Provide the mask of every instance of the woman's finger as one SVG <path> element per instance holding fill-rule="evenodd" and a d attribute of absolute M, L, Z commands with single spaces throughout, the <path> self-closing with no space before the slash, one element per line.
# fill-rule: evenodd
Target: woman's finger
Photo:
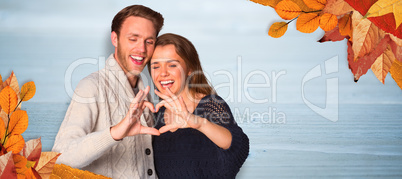
<path fill-rule="evenodd" d="M 160 128 L 159 131 L 161 134 L 167 132 L 167 131 L 171 131 L 178 128 L 178 127 L 172 124 L 168 124 L 170 125 L 166 125 Z"/>
<path fill-rule="evenodd" d="M 154 128 L 143 126 L 141 126 L 140 133 L 141 134 L 148 134 L 155 135 L 159 136 L 160 135 L 160 131 Z"/>
<path fill-rule="evenodd" d="M 163 106 L 165 106 L 167 109 L 172 110 L 174 107 L 168 103 L 164 100 L 162 100 L 162 101 L 158 103 L 155 107 L 156 108 L 155 111 L 159 111 L 159 109 Z"/>
<path fill-rule="evenodd" d="M 144 101 L 144 106 L 148 107 L 153 113 L 156 112 L 154 105 L 150 102 L 146 101 Z"/>
<path fill-rule="evenodd" d="M 156 90 L 155 89 L 155 94 L 159 96 L 161 98 L 165 100 L 170 98 L 170 97 Z"/>

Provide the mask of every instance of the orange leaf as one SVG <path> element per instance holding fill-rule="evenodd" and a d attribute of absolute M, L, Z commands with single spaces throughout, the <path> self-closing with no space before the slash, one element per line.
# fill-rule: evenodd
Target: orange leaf
<path fill-rule="evenodd" d="M 25 174 L 25 178 L 28 179 L 41 179 L 41 177 L 38 173 L 37 171 L 32 168 L 28 168 L 28 169 Z"/>
<path fill-rule="evenodd" d="M 315 31 L 318 28 L 319 24 L 320 17 L 318 14 L 314 13 L 304 13 L 299 16 L 297 21 L 296 24 L 296 29 L 300 31 L 300 32 L 307 33 L 311 33 Z"/>
<path fill-rule="evenodd" d="M 1 138 L 0 142 L 2 143 L 5 135 L 6 127 L 4 122 L 0 116 L 0 140 Z"/>
<path fill-rule="evenodd" d="M 391 43 L 390 41 L 391 48 L 394 54 L 396 59 L 401 62 L 402 62 L 402 46 L 398 46 L 393 40 Z"/>
<path fill-rule="evenodd" d="M 14 162 L 12 156 L 12 152 L 8 152 L 7 154 L 0 156 L 0 178 L 17 178 L 17 174 L 15 169 Z"/>
<path fill-rule="evenodd" d="M 275 6 L 275 10 L 280 17 L 286 20 L 290 20 L 297 17 L 302 11 L 301 10 L 298 5 L 293 2 L 294 1 L 288 0 L 284 0 L 280 2 Z"/>
<path fill-rule="evenodd" d="M 33 97 L 35 95 L 36 89 L 35 83 L 32 81 L 30 82 L 28 82 L 23 85 L 21 89 L 20 97 L 21 101 L 27 101 Z"/>
<path fill-rule="evenodd" d="M 336 27 L 338 23 L 338 20 L 336 16 L 332 14 L 327 13 L 323 13 L 325 14 L 321 15 L 320 20 L 320 25 L 321 29 L 325 31 L 329 31 Z"/>
<path fill-rule="evenodd" d="M 322 11 L 324 13 L 328 13 L 333 14 L 337 16 L 345 14 L 350 12 L 354 10 L 348 3 L 343 0 L 327 0 L 327 3 Z"/>
<path fill-rule="evenodd" d="M 384 82 L 385 78 L 389 71 L 395 59 L 395 57 L 391 49 L 391 46 L 388 45 L 387 49 L 378 57 L 371 67 L 371 69 L 377 78 L 384 84 Z"/>
<path fill-rule="evenodd" d="M 13 89 L 9 86 L 6 86 L 0 93 L 0 105 L 4 111 L 8 114 L 10 114 L 16 107 L 18 102 L 18 98 L 17 95 Z"/>
<path fill-rule="evenodd" d="M 5 86 L 10 86 L 15 92 L 17 95 L 19 92 L 19 85 L 16 77 L 14 73 L 12 72 L 8 79 L 7 80 L 3 82 L 3 88 L 7 87 Z"/>
<path fill-rule="evenodd" d="M 60 153 L 54 152 L 42 152 L 38 163 L 35 169 L 39 174 L 42 178 L 49 178 L 52 173 L 53 168 L 58 157 L 59 157 Z"/>
<path fill-rule="evenodd" d="M 272 24 L 269 30 L 268 35 L 272 36 L 270 37 L 278 38 L 284 35 L 284 34 L 287 30 L 288 24 L 285 22 L 274 22 L 276 23 Z"/>
<path fill-rule="evenodd" d="M 353 31 L 352 26 L 351 15 L 349 14 L 344 15 L 342 18 L 339 19 L 339 31 L 341 35 L 346 36 L 352 37 L 352 29 Z"/>
<path fill-rule="evenodd" d="M 375 49 L 380 41 L 384 38 L 385 34 L 382 30 L 381 30 L 369 20 L 367 19 L 363 19 L 363 17 L 359 13 L 355 11 L 352 15 L 353 38 L 353 43 L 352 47 L 354 52 L 354 56 L 355 60 L 366 55 Z"/>
<path fill-rule="evenodd" d="M 11 135 L 8 139 L 6 145 L 5 143 L 5 147 L 7 151 L 12 151 L 14 155 L 15 154 L 19 153 L 24 146 L 25 144 L 25 142 L 22 136 L 23 135 Z"/>
<path fill-rule="evenodd" d="M 402 39 L 401 39 L 397 37 L 392 34 L 389 34 L 391 38 L 397 45 L 402 47 Z"/>
<path fill-rule="evenodd" d="M 390 73 L 392 77 L 400 88 L 402 89 L 402 62 L 401 62 L 397 60 L 395 60 L 391 67 L 390 72 Z"/>
<path fill-rule="evenodd" d="M 88 171 L 84 171 L 77 169 L 71 167 L 63 164 L 56 164 L 52 173 L 51 178 L 92 178 L 103 179 L 107 179 L 109 178 L 101 175 L 98 175 Z"/>
<path fill-rule="evenodd" d="M 25 179 L 25 173 L 27 170 L 28 169 L 26 165 L 27 165 L 27 159 L 24 157 L 20 155 L 13 155 L 14 164 L 16 169 L 17 174 L 17 178 L 24 179 Z"/>
<path fill-rule="evenodd" d="M 26 111 L 22 110 L 17 110 L 11 114 L 9 126 L 9 132 L 12 135 L 22 134 L 27 128 L 28 126 L 28 116 Z"/>
<path fill-rule="evenodd" d="M 251 1 L 265 6 L 269 6 L 274 7 L 281 1 L 283 0 L 251 0 Z"/>
<path fill-rule="evenodd" d="M 303 0 L 306 5 L 310 8 L 314 9 L 315 10 L 320 10 L 324 8 L 326 3 L 326 0 Z"/>
<path fill-rule="evenodd" d="M 41 138 L 37 138 L 39 139 L 33 139 L 26 142 L 24 147 L 19 154 L 25 157 L 30 161 L 36 162 L 34 163 L 36 164 L 32 167 L 35 168 L 39 160 L 41 153 L 42 146 L 41 142 Z"/>

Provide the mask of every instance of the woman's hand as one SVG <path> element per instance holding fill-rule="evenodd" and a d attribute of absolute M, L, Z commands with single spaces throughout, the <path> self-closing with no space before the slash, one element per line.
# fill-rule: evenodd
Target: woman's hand
<path fill-rule="evenodd" d="M 166 125 L 160 128 L 158 132 L 163 133 L 168 131 L 175 132 L 177 129 L 182 128 L 190 128 L 199 129 L 203 123 L 205 119 L 195 115 L 189 112 L 187 107 L 182 97 L 177 97 L 168 87 L 167 89 L 168 95 L 163 94 L 155 89 L 155 94 L 161 98 L 164 99 L 155 106 L 157 112 L 162 106 L 163 106 L 171 112 L 169 113 L 165 113 L 165 118 L 165 123 Z"/>

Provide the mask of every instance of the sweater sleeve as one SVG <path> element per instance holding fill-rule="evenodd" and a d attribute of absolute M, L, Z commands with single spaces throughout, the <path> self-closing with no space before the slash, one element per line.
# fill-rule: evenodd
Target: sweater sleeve
<path fill-rule="evenodd" d="M 97 121 L 99 112 L 98 105 L 96 100 L 98 93 L 97 85 L 94 79 L 89 76 L 80 81 L 80 82 L 76 88 L 70 104 L 55 140 L 55 142 L 52 151 L 61 153 L 56 163 L 62 163 L 75 168 L 81 168 L 86 166 L 104 154 L 108 150 L 119 142 L 113 139 L 110 133 L 110 128 L 94 132 L 93 131 Z"/>
<path fill-rule="evenodd" d="M 223 99 L 218 96 L 211 96 L 211 98 L 205 102 L 203 107 L 205 111 L 206 118 L 212 122 L 216 124 L 220 125 L 226 128 L 231 132 L 232 136 L 232 142 L 230 147 L 227 150 L 217 147 L 219 152 L 219 157 L 223 162 L 226 167 L 228 173 L 237 173 L 245 161 L 248 155 L 249 151 L 249 140 L 247 136 L 243 131 L 236 123 L 229 107 Z"/>

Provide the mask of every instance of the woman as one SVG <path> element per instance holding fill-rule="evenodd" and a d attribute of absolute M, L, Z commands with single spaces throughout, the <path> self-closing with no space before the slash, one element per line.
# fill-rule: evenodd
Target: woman
<path fill-rule="evenodd" d="M 162 178 L 234 178 L 247 157 L 249 150 L 249 140 L 242 130 L 235 122 L 229 107 L 222 98 L 216 95 L 213 89 L 209 84 L 202 70 L 197 52 L 191 42 L 185 38 L 181 36 L 173 34 L 164 34 L 158 38 L 153 56 L 149 63 L 150 70 L 153 81 L 159 91 L 155 90 L 156 94 L 163 100 L 155 106 L 157 112 L 156 117 L 156 127 L 161 132 L 161 136 L 154 136 L 153 146 L 154 152 L 155 165 L 158 177 Z"/>

